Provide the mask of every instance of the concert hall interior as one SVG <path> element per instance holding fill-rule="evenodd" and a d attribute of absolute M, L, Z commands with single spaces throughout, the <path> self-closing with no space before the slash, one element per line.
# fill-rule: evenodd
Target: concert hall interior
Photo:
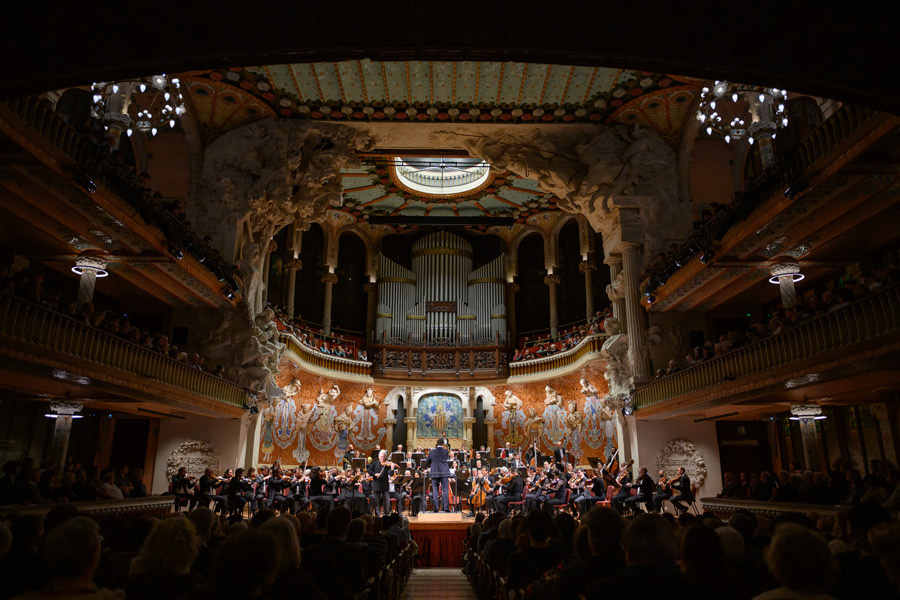
<path fill-rule="evenodd" d="M 120 6 L 110 12 L 25 5 L 11 9 L 0 96 L 0 568 L 5 598 L 321 598 L 387 600 L 421 597 L 519 600 L 667 596 L 677 598 L 900 598 L 900 359 L 900 89 L 883 64 L 900 50 L 889 16 L 809 6 L 695 8 L 488 3 L 455 5 L 401 2 L 388 5 L 157 7 Z"/>

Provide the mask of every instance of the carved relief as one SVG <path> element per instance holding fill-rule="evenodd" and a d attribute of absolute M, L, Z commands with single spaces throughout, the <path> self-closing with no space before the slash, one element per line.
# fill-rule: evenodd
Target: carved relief
<path fill-rule="evenodd" d="M 656 464 L 657 468 L 665 471 L 668 476 L 673 477 L 679 467 L 683 467 L 693 486 L 702 487 L 707 475 L 707 469 L 703 457 L 692 442 L 682 439 L 672 439 L 658 450 Z"/>
<path fill-rule="evenodd" d="M 219 467 L 219 454 L 217 449 L 211 442 L 203 440 L 185 440 L 170 455 L 167 462 L 166 472 L 168 479 L 175 475 L 180 467 L 185 467 L 189 476 L 199 477 L 203 475 L 207 467 L 217 471 Z"/>

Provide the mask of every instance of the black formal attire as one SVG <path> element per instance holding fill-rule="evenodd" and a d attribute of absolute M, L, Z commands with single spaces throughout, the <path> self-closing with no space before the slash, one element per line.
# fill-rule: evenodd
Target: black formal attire
<path fill-rule="evenodd" d="M 524 480 L 517 474 L 508 482 L 505 492 L 493 498 L 493 508 L 505 515 L 508 515 L 508 506 L 509 502 L 513 501 L 517 502 L 522 500 L 522 493 L 524 489 Z"/>
<path fill-rule="evenodd" d="M 445 447 L 439 446 L 429 452 L 426 462 L 432 482 L 432 495 L 434 510 L 438 512 L 442 511 L 449 512 L 449 483 L 451 475 L 448 464 L 449 453 Z"/>
<path fill-rule="evenodd" d="M 217 494 L 216 490 L 221 483 L 217 478 L 208 476 L 204 474 L 198 481 L 198 485 L 197 502 L 202 506 L 207 507 L 211 501 L 215 503 L 215 513 L 224 510 L 227 500 L 224 496 Z"/>
<path fill-rule="evenodd" d="M 381 514 L 390 514 L 390 484 L 391 466 L 387 463 L 382 464 L 378 461 L 374 461 L 368 465 L 368 472 L 373 477 L 372 482 L 372 489 L 374 497 L 374 506 L 376 515 Z"/>
<path fill-rule="evenodd" d="M 630 476 L 626 474 L 619 482 L 620 487 L 617 493 L 613 497 L 611 501 L 611 506 L 622 515 L 624 512 L 624 501 L 631 497 L 630 493 L 632 486 Z"/>
<path fill-rule="evenodd" d="M 389 499 L 396 499 L 397 501 L 398 512 L 403 515 L 404 501 L 408 495 L 407 491 L 403 486 L 397 485 L 392 481 L 390 485 Z M 399 480 L 402 476 L 395 476 L 393 479 Z"/>
<path fill-rule="evenodd" d="M 690 478 L 685 474 L 675 479 L 672 483 L 672 488 L 679 493 L 677 496 L 673 496 L 670 501 L 675 508 L 677 512 L 687 511 L 687 507 L 680 504 L 683 502 L 690 504 L 694 499 L 691 488 Z"/>
<path fill-rule="evenodd" d="M 293 512 L 295 513 L 305 508 L 310 504 L 308 490 L 310 482 L 301 478 L 291 480 L 290 487 L 293 503 Z"/>
<path fill-rule="evenodd" d="M 580 503 L 580 514 L 583 515 L 587 513 L 597 502 L 605 501 L 606 497 L 606 487 L 605 482 L 602 477 L 596 477 L 588 482 L 592 484 L 592 489 L 593 495 L 586 493 L 583 495 Z"/>
<path fill-rule="evenodd" d="M 655 484 L 649 474 L 639 477 L 633 486 L 638 492 L 624 501 L 624 505 L 629 507 L 636 513 L 640 513 L 644 511 L 637 506 L 642 503 L 646 504 L 648 508 L 652 505 L 652 497 L 655 491 Z"/>
<path fill-rule="evenodd" d="M 671 498 L 672 494 L 671 489 L 668 482 L 659 481 L 656 485 L 656 490 L 652 497 L 653 508 L 655 512 L 659 512 L 662 510 L 663 502 Z"/>
<path fill-rule="evenodd" d="M 566 490 L 565 481 L 561 478 L 549 483 L 547 490 L 547 498 L 543 504 L 544 509 L 552 511 L 552 507 L 557 506 L 564 506 L 566 502 Z"/>
<path fill-rule="evenodd" d="M 449 441 L 446 437 L 441 437 L 436 441 L 436 445 L 435 448 L 441 445 L 446 449 L 450 448 L 449 447 Z"/>
<path fill-rule="evenodd" d="M 317 509 L 324 506 L 328 509 L 334 508 L 334 498 L 326 491 L 327 481 L 318 474 L 312 477 L 309 486 L 309 495 L 310 501 Z"/>
<path fill-rule="evenodd" d="M 536 474 L 530 481 L 530 491 L 526 496 L 524 505 L 526 514 L 532 511 L 540 508 L 543 503 L 548 499 L 546 494 L 543 488 L 540 484 L 541 480 L 541 474 Z M 543 485 L 547 483 L 545 478 Z"/>
<path fill-rule="evenodd" d="M 284 513 L 288 504 L 290 482 L 281 478 L 277 478 L 271 477 L 268 483 L 267 490 L 266 508 L 271 508 L 273 507 Z"/>
<path fill-rule="evenodd" d="M 412 494 L 412 498 L 410 506 L 410 511 L 412 516 L 418 516 L 418 513 L 426 510 L 427 506 L 426 495 L 427 491 L 425 488 L 425 479 L 423 474 L 417 471 L 413 476 L 413 483 L 410 484 L 410 493 Z M 418 487 L 416 479 L 420 479 L 422 487 Z"/>
<path fill-rule="evenodd" d="M 243 478 L 235 476 L 230 481 L 228 485 L 228 490 L 226 494 L 229 514 L 241 514 L 244 506 L 248 500 L 244 495 L 244 485 Z"/>
<path fill-rule="evenodd" d="M 172 489 L 175 500 L 175 508 L 177 512 L 183 500 L 185 505 L 189 505 L 192 510 L 196 504 L 196 500 L 190 490 L 193 486 L 192 481 L 186 476 L 182 476 L 175 474 L 172 478 Z"/>
<path fill-rule="evenodd" d="M 554 462 L 559 470 L 563 471 L 563 465 L 567 463 L 568 454 L 565 448 L 558 448 L 554 449 L 553 457 Z"/>
<path fill-rule="evenodd" d="M 268 478 L 260 473 L 255 476 L 255 488 L 253 491 L 250 510 L 251 509 L 252 514 L 263 508 L 265 508 L 266 503 Z"/>

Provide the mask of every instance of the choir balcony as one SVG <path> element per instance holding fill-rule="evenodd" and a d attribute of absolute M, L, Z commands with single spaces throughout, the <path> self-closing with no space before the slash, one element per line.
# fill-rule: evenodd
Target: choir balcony
<path fill-rule="evenodd" d="M 509 360 L 510 346 L 508 341 L 496 333 L 493 339 L 473 339 L 467 342 L 458 338 L 442 337 L 431 338 L 418 343 L 408 339 L 387 339 L 373 345 L 372 356 L 373 376 L 390 379 L 449 380 L 477 380 L 504 379 L 509 376 L 510 370 Z"/>
<path fill-rule="evenodd" d="M 239 417 L 246 412 L 243 408 L 248 397 L 247 390 L 242 386 L 111 334 L 73 318 L 21 299 L 3 295 L 0 300 L 0 372 L 8 382 L 15 382 L 22 394 L 45 394 L 50 396 L 90 398 L 99 408 L 116 409 L 126 404 L 137 403 L 146 411 L 168 414 L 175 410 L 203 415 Z"/>
<path fill-rule="evenodd" d="M 810 398 L 839 403 L 854 398 L 858 400 L 862 391 L 894 388 L 900 384 L 900 303 L 900 284 L 892 286 L 775 334 L 636 388 L 632 401 L 635 412 L 642 418 L 665 418 L 688 414 L 714 415 L 760 412 L 772 412 L 772 405 L 789 404 Z"/>

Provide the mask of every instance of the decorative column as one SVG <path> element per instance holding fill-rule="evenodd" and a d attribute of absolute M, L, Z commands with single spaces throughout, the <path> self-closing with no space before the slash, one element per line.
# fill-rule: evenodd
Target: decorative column
<path fill-rule="evenodd" d="M 820 470 L 819 464 L 818 441 L 815 422 L 817 420 L 826 418 L 822 413 L 821 406 L 813 404 L 808 404 L 804 405 L 791 405 L 791 420 L 799 421 L 804 454 L 805 470 L 816 471 Z"/>
<path fill-rule="evenodd" d="M 779 285 L 781 295 L 784 309 L 796 307 L 797 303 L 795 283 L 804 279 L 804 275 L 800 274 L 800 267 L 797 261 L 789 261 L 780 262 L 770 267 L 770 283 Z"/>
<path fill-rule="evenodd" d="M 302 261 L 298 258 L 294 258 L 287 261 L 285 267 L 287 271 L 287 299 L 286 306 L 288 318 L 293 318 L 295 314 L 295 298 L 296 276 L 297 270 L 302 269 Z"/>
<path fill-rule="evenodd" d="M 80 275 L 80 279 L 77 300 L 79 306 L 92 302 L 97 278 L 106 277 L 109 273 L 105 270 L 107 266 L 106 261 L 99 257 L 90 255 L 76 257 L 75 265 L 72 269 L 73 272 Z"/>
<path fill-rule="evenodd" d="M 623 332 L 628 332 L 625 328 L 626 324 L 625 319 L 625 301 L 620 290 L 620 294 L 611 294 L 610 299 L 612 302 L 612 316 L 617 319 L 622 327 Z M 613 255 L 605 258 L 603 262 L 609 266 L 612 285 L 610 289 L 614 286 L 622 271 L 622 257 L 617 255 Z"/>
<path fill-rule="evenodd" d="M 64 468 L 67 455 L 67 450 L 71 432 L 72 421 L 75 414 L 81 411 L 83 407 L 83 402 L 63 399 L 50 400 L 50 408 L 56 415 L 53 437 L 53 449 L 52 456 L 56 463 L 56 470 L 61 473 Z"/>
<path fill-rule="evenodd" d="M 558 317 L 557 306 L 556 287 L 560 282 L 560 276 L 553 274 L 549 274 L 544 277 L 544 283 L 549 287 L 549 304 L 550 316 L 549 325 L 551 338 L 555 339 L 558 334 Z"/>
<path fill-rule="evenodd" d="M 592 273 L 597 267 L 595 261 L 585 260 L 579 263 L 579 270 L 584 274 L 585 282 L 586 315 L 586 319 L 590 321 L 594 315 L 594 304 L 592 280 Z"/>
<path fill-rule="evenodd" d="M 623 242 L 621 246 L 623 266 L 623 290 L 629 347 L 628 355 L 635 381 L 645 381 L 649 379 L 649 365 L 644 344 L 646 337 L 646 327 L 644 310 L 640 303 L 640 291 L 639 287 L 640 269 L 640 244 L 632 242 Z"/>
<path fill-rule="evenodd" d="M 883 444 L 886 459 L 896 465 L 897 463 L 897 453 L 894 434 L 891 425 L 891 416 L 887 405 L 883 403 L 868 405 L 869 411 L 877 420 Z"/>
<path fill-rule="evenodd" d="M 375 324 L 377 304 L 377 284 L 372 282 L 364 284 L 363 288 L 367 295 L 367 312 L 365 334 L 365 342 L 364 347 L 368 349 L 372 341 L 373 333 Z"/>
<path fill-rule="evenodd" d="M 388 407 L 388 416 L 384 419 L 385 429 L 385 443 L 384 448 L 388 450 L 389 454 L 392 450 L 394 445 L 393 442 L 393 429 L 397 422 L 396 418 L 391 415 L 392 411 Z"/>
<path fill-rule="evenodd" d="M 507 325 L 507 330 L 509 334 L 511 346 L 515 347 L 517 343 L 516 318 L 516 295 L 520 288 L 519 284 L 512 282 L 508 282 L 506 288 L 506 303 Z"/>
<path fill-rule="evenodd" d="M 415 430 L 416 418 L 415 416 L 408 416 L 404 418 L 404 422 L 407 428 L 407 445 L 412 448 L 416 446 Z"/>
<path fill-rule="evenodd" d="M 473 424 L 476 420 L 475 417 L 463 417 L 464 429 L 464 447 L 467 449 L 471 449 L 473 446 Z"/>
<path fill-rule="evenodd" d="M 487 446 L 492 448 L 494 444 L 494 426 L 497 422 L 492 413 L 485 418 L 484 422 L 487 427 Z"/>
<path fill-rule="evenodd" d="M 331 329 L 332 294 L 333 285 L 338 281 L 337 275 L 332 273 L 327 273 L 322 276 L 321 280 L 325 285 L 323 319 L 323 330 L 325 336 L 330 335 Z"/>

